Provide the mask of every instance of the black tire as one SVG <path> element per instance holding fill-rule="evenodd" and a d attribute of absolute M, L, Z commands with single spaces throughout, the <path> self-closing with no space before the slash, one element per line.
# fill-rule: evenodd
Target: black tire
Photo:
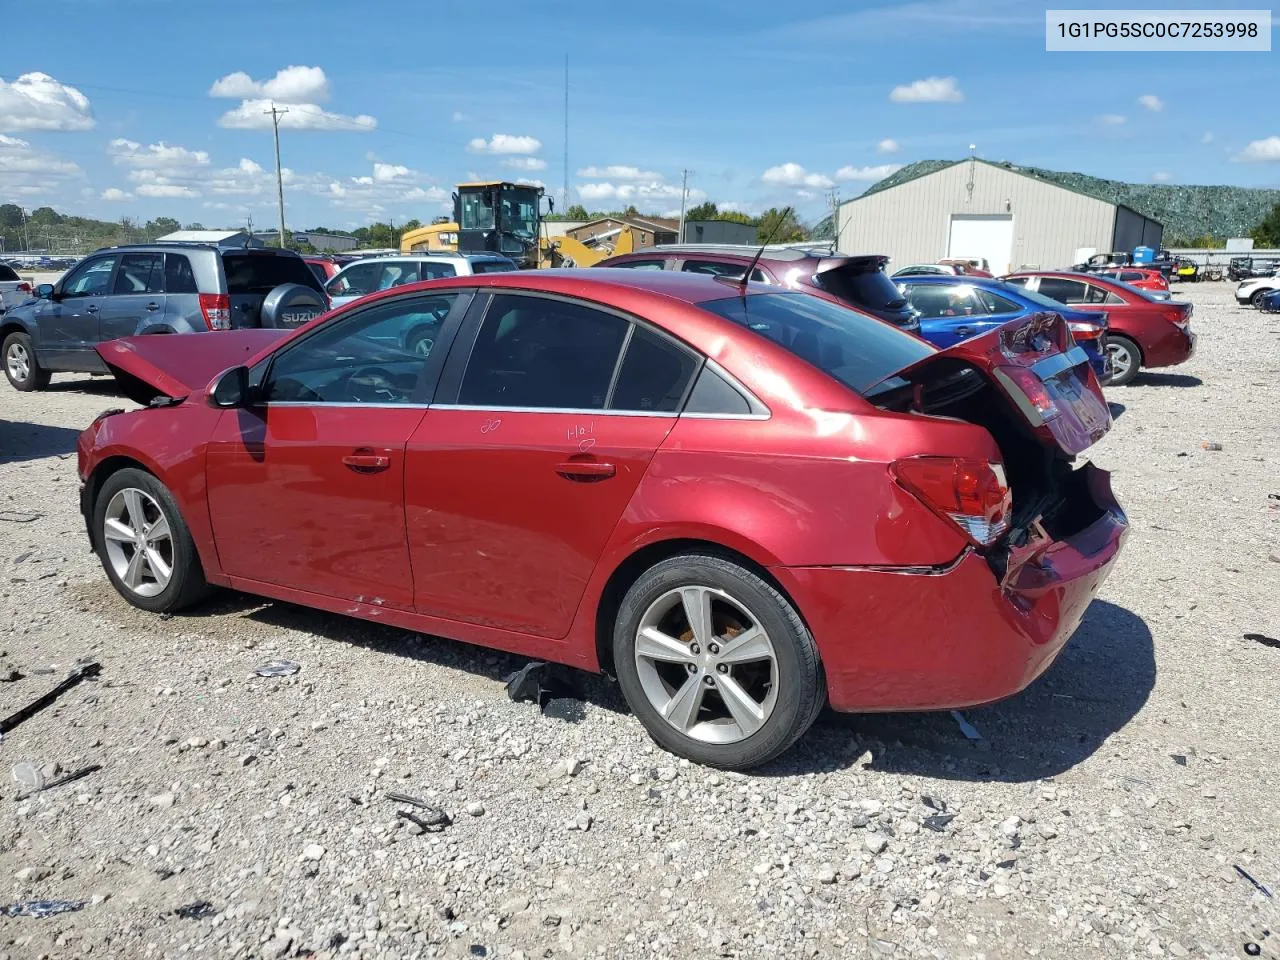
<path fill-rule="evenodd" d="M 1131 359 L 1128 369 L 1123 372 L 1113 372 L 1111 377 L 1108 381 L 1108 386 L 1123 386 L 1129 384 L 1140 373 L 1142 362 L 1142 352 L 1138 345 L 1130 338 L 1120 335 L 1107 333 L 1107 349 L 1110 354 L 1113 349 L 1126 352 Z"/>
<path fill-rule="evenodd" d="M 40 365 L 30 337 L 26 332 L 14 331 L 6 336 L 0 349 L 0 363 L 3 363 L 6 377 L 15 389 L 22 392 L 41 390 L 47 387 L 51 378 L 51 372 Z M 20 375 L 21 363 L 10 363 L 11 351 L 25 358 L 26 376 Z"/>
<path fill-rule="evenodd" d="M 1273 291 L 1269 289 L 1260 289 L 1253 293 L 1250 299 L 1250 303 L 1254 308 L 1259 309 L 1261 308 L 1263 298 Z"/>
<path fill-rule="evenodd" d="M 422 357 L 429 355 L 439 330 L 438 325 L 423 324 L 411 330 L 404 338 L 404 348 L 406 352 L 417 354 L 421 352 Z M 419 349 L 425 346 L 425 350 Z"/>
<path fill-rule="evenodd" d="M 756 768 L 781 755 L 803 736 L 820 713 L 826 701 L 825 678 L 816 646 L 805 624 L 786 597 L 765 580 L 734 562 L 713 555 L 689 554 L 665 559 L 640 576 L 624 596 L 614 626 L 613 648 L 615 672 L 626 701 L 654 740 L 665 750 L 699 764 L 733 770 Z M 686 586 L 701 586 L 723 591 L 743 603 L 771 639 L 777 668 L 777 695 L 771 712 L 756 732 L 732 743 L 712 743 L 689 736 L 666 721 L 644 690 L 636 662 L 636 638 L 642 617 L 652 604 L 673 590 Z"/>
<path fill-rule="evenodd" d="M 155 476 L 139 468 L 124 468 L 110 475 L 102 484 L 97 494 L 92 513 L 92 527 L 93 545 L 112 584 L 124 599 L 138 608 L 157 613 L 175 612 L 208 596 L 213 590 L 205 579 L 201 563 L 188 528 L 170 492 Z M 112 564 L 107 548 L 105 530 L 108 506 L 116 494 L 128 489 L 139 490 L 148 495 L 164 515 L 169 527 L 171 573 L 167 585 L 153 596 L 143 596 L 125 583 Z"/>

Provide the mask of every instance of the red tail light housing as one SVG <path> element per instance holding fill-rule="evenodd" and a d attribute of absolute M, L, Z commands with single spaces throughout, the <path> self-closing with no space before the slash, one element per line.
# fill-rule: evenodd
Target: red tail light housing
<path fill-rule="evenodd" d="M 895 461 L 890 467 L 891 474 L 896 482 L 938 515 L 955 526 L 977 546 L 987 546 L 995 542 L 1008 529 L 1013 502 L 1002 464 L 963 458 L 935 457 L 918 457 Z"/>
<path fill-rule="evenodd" d="M 229 294 L 210 294 L 200 293 L 199 298 L 199 303 L 206 325 L 210 331 L 231 329 L 231 307 Z"/>
<path fill-rule="evenodd" d="M 1104 325 L 1097 324 L 1081 321 L 1073 321 L 1068 324 L 1074 338 L 1077 342 L 1099 340 L 1105 331 Z"/>
<path fill-rule="evenodd" d="M 28 282 L 24 281 L 18 283 L 15 289 L 16 292 L 29 294 L 33 293 L 33 286 Z"/>

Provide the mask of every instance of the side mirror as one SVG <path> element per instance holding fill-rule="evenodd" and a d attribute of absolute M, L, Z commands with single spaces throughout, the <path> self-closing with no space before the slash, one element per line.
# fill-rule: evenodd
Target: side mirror
<path fill-rule="evenodd" d="M 215 382 L 209 394 L 209 401 L 211 406 L 225 409 L 242 408 L 248 405 L 249 397 L 249 369 L 243 365 L 227 369 Z"/>
<path fill-rule="evenodd" d="M 49 300 L 53 300 L 54 290 L 53 284 L 44 283 L 37 286 L 35 291 L 35 295 L 38 299 Z"/>

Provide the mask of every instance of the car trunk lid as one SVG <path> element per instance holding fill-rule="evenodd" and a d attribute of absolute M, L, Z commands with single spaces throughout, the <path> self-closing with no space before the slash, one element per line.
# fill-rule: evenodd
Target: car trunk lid
<path fill-rule="evenodd" d="M 180 402 L 193 393 L 204 389 L 213 377 L 227 368 L 244 363 L 289 333 L 285 330 L 268 329 L 264 330 L 240 330 L 180 335 L 145 335 L 114 340 L 97 345 L 96 350 L 129 398 L 142 405 L 153 405 L 160 397 L 170 402 Z"/>

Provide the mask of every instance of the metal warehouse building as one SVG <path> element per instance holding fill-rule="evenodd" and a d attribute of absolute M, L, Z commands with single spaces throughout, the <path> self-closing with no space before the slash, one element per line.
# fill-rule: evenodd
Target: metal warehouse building
<path fill-rule="evenodd" d="M 1132 249 L 1140 244 L 1160 249 L 1163 225 L 1105 196 L 1103 191 L 1085 192 L 1081 185 L 1107 183 L 1092 178 L 970 158 L 958 161 L 922 161 L 903 168 L 839 207 L 837 248 L 852 253 L 885 254 L 891 258 L 890 270 L 909 264 L 932 262 L 945 257 L 984 257 L 997 275 L 1019 268 L 1063 268 L 1075 263 L 1077 251 L 1088 247 L 1100 252 Z"/>

